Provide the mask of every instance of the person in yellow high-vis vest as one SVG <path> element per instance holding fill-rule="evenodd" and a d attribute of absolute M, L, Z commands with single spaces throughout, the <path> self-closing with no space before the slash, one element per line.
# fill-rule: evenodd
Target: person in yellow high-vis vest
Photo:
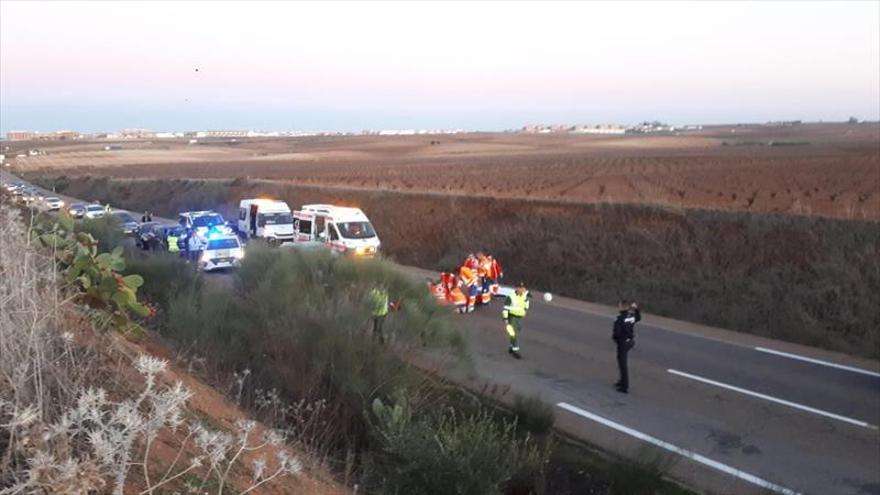
<path fill-rule="evenodd" d="M 387 317 L 389 310 L 392 307 L 389 301 L 389 295 L 387 290 L 383 287 L 375 287 L 370 292 L 369 296 L 372 309 L 372 319 L 373 327 L 372 329 L 373 337 L 381 343 L 384 343 L 383 327 L 385 318 Z"/>
<path fill-rule="evenodd" d="M 505 329 L 509 338 L 509 347 L 508 352 L 518 359 L 521 358 L 518 338 L 522 330 L 522 320 L 526 315 L 529 308 L 529 301 L 530 295 L 523 282 L 516 287 L 514 292 L 506 297 L 502 313 L 502 317 L 505 323 Z"/>

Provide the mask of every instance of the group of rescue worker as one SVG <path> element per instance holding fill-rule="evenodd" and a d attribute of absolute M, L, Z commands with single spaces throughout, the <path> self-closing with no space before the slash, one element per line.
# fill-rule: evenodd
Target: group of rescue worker
<path fill-rule="evenodd" d="M 459 313 L 471 313 L 479 306 L 488 305 L 494 295 L 498 293 L 500 281 L 503 277 L 503 270 L 500 263 L 491 255 L 487 255 L 480 252 L 469 254 L 457 269 L 443 272 L 437 282 L 430 285 L 432 293 L 439 303 L 446 305 L 452 304 Z"/>
<path fill-rule="evenodd" d="M 478 305 L 486 305 L 490 303 L 493 296 L 501 293 L 499 283 L 504 274 L 500 264 L 492 255 L 487 256 L 482 253 L 468 255 L 457 271 L 442 272 L 439 280 L 429 282 L 430 290 L 439 303 L 444 305 L 453 304 L 459 313 L 472 313 Z M 618 304 L 619 313 L 613 324 L 612 338 L 616 344 L 619 379 L 614 385 L 618 392 L 629 393 L 629 378 L 627 362 L 628 353 L 635 345 L 634 327 L 641 319 L 641 314 L 637 303 L 620 300 Z M 524 283 L 519 282 L 511 292 L 507 292 L 501 315 L 509 341 L 508 352 L 517 359 L 521 359 L 519 340 L 523 327 L 522 323 L 530 307 L 531 296 Z M 386 293 L 384 300 L 378 300 L 377 308 L 384 308 L 380 318 L 374 311 L 374 332 L 381 338 L 381 321 L 387 313 L 388 302 Z M 550 301 L 550 296 L 545 293 L 545 300 Z"/>
<path fill-rule="evenodd" d="M 488 305 L 494 295 L 500 294 L 500 282 L 504 275 L 500 262 L 491 255 L 479 252 L 469 254 L 456 270 L 452 270 L 441 273 L 438 281 L 430 283 L 431 292 L 440 304 L 453 305 L 458 313 L 472 313 L 477 307 Z M 529 308 L 529 293 L 523 283 L 519 283 L 514 290 L 506 296 L 502 313 L 502 317 L 509 340 L 508 352 L 516 358 L 521 358 L 518 337 L 522 328 L 521 322 Z"/>

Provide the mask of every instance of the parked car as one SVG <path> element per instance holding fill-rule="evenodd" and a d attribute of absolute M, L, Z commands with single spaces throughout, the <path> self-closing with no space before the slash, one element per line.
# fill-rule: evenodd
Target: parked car
<path fill-rule="evenodd" d="M 69 206 L 67 211 L 72 217 L 77 218 L 83 218 L 86 212 L 87 205 L 84 203 L 74 203 Z"/>
<path fill-rule="evenodd" d="M 135 238 L 136 245 L 140 248 L 146 250 L 167 250 L 166 240 L 168 236 L 173 234 L 181 240 L 185 234 L 185 230 L 180 224 L 160 222 L 147 222 L 141 224 L 137 230 Z"/>
<path fill-rule="evenodd" d="M 115 210 L 110 213 L 113 215 L 119 220 L 121 229 L 125 235 L 133 235 L 140 224 L 130 213 L 120 210 Z"/>
<path fill-rule="evenodd" d="M 48 197 L 43 199 L 43 204 L 44 208 L 48 211 L 58 211 L 64 205 L 64 201 L 57 197 Z"/>
<path fill-rule="evenodd" d="M 87 219 L 92 219 L 101 218 L 105 216 L 106 212 L 105 207 L 101 205 L 97 204 L 90 204 L 85 207 L 85 211 L 83 217 Z"/>

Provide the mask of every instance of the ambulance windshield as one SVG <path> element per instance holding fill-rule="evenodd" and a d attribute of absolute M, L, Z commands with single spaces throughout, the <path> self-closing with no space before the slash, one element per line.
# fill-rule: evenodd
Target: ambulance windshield
<path fill-rule="evenodd" d="M 365 239 L 375 237 L 376 233 L 370 222 L 364 221 L 358 222 L 343 222 L 337 224 L 341 237 L 349 239 Z"/>

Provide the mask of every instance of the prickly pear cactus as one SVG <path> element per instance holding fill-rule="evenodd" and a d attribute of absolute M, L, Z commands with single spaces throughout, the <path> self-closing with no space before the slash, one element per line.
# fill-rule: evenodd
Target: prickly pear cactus
<path fill-rule="evenodd" d="M 51 228 L 35 227 L 33 233 L 33 241 L 44 247 L 53 251 L 55 256 L 62 266 L 62 270 L 65 280 L 78 291 L 77 298 L 91 308 L 105 311 L 109 316 L 111 324 L 119 331 L 127 334 L 138 333 L 143 329 L 132 319 L 131 314 L 146 318 L 153 317 L 154 309 L 137 301 L 137 289 L 143 285 L 144 279 L 139 275 L 122 276 L 120 272 L 126 267 L 122 247 L 116 247 L 112 252 L 98 254 L 98 243 L 89 233 L 75 232 L 73 219 L 63 210 Z"/>

